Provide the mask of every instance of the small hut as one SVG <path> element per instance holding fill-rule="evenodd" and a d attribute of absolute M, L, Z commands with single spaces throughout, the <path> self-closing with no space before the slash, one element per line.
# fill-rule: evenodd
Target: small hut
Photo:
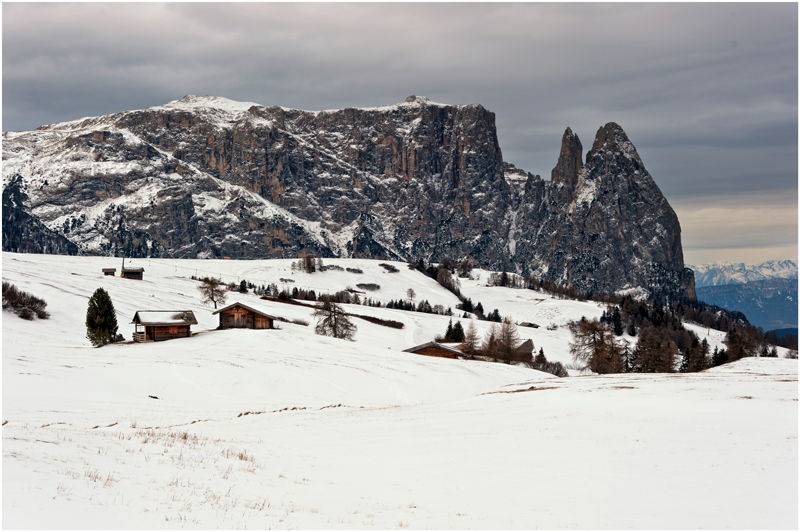
<path fill-rule="evenodd" d="M 121 276 L 124 278 L 142 280 L 143 276 L 144 268 L 122 268 Z"/>
<path fill-rule="evenodd" d="M 109 276 L 115 276 L 116 268 L 103 268 L 102 271 L 104 275 Z"/>
<path fill-rule="evenodd" d="M 274 329 L 273 324 L 275 317 L 268 314 L 263 311 L 242 303 L 236 302 L 212 313 L 219 314 L 220 318 L 219 325 L 219 329 L 239 328 L 258 329 Z"/>
<path fill-rule="evenodd" d="M 464 353 L 455 348 L 433 341 L 410 348 L 403 351 L 421 355 L 445 358 L 457 359 L 461 356 L 464 356 Z"/>
<path fill-rule="evenodd" d="M 131 323 L 135 324 L 134 342 L 160 341 L 191 336 L 190 326 L 198 323 L 192 311 L 188 310 L 145 310 L 136 312 Z"/>
<path fill-rule="evenodd" d="M 515 361 L 524 362 L 533 362 L 533 354 L 534 345 L 532 340 L 529 339 L 524 342 L 515 348 L 512 353 L 511 360 Z"/>

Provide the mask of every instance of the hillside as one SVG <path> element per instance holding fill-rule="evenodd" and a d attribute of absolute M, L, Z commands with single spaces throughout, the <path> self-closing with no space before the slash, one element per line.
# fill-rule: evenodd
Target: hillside
<path fill-rule="evenodd" d="M 698 374 L 583 376 L 560 379 L 522 367 L 475 361 L 438 359 L 401 352 L 444 332 L 449 317 L 351 305 L 350 311 L 401 321 L 404 329 L 391 329 L 356 319 L 358 330 L 354 343 L 315 335 L 308 308 L 260 300 L 250 294 L 229 293 L 229 302 L 239 299 L 289 319 L 307 318 L 311 326 L 280 323 L 280 331 L 217 330 L 212 308 L 200 306 L 195 276 L 214 275 L 233 282 L 271 283 L 332 291 L 362 283 L 380 284 L 380 290 L 369 294 L 383 300 L 402 298 L 409 287 L 432 304 L 455 306 L 456 298 L 432 280 L 398 262 L 398 273 L 388 273 L 375 260 L 326 258 L 326 263 L 364 270 L 362 274 L 338 271 L 292 273 L 289 260 L 251 261 L 142 259 L 126 260 L 126 266 L 144 267 L 144 281 L 102 276 L 101 267 L 119 267 L 120 259 L 3 253 L 3 278 L 47 301 L 51 319 L 27 321 L 3 312 L 3 528 L 138 528 L 757 528 L 797 528 L 797 360 L 747 359 Z M 604 310 L 595 303 L 559 300 L 538 292 L 485 286 L 489 271 L 474 271 L 475 280 L 462 280 L 462 292 L 486 309 L 542 325 L 539 329 L 520 328 L 520 335 L 543 347 L 549 359 L 569 362 L 567 321 L 598 317 Z M 84 316 L 88 298 L 99 285 L 110 292 L 122 333 L 129 338 L 136 309 L 192 309 L 199 320 L 194 337 L 147 344 L 114 344 L 95 350 L 85 338 Z M 722 338 L 709 331 L 712 347 Z"/>

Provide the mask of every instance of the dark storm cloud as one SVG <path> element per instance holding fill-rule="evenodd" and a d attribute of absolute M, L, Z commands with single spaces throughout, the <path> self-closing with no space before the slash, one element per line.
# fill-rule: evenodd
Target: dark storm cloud
<path fill-rule="evenodd" d="M 647 167 L 679 214 L 691 205 L 713 205 L 723 195 L 764 209 L 776 203 L 797 213 L 797 4 L 660 4 L 3 4 L 3 130 L 32 129 L 46 123 L 161 104 L 190 93 L 222 95 L 231 99 L 309 109 L 392 104 L 416 93 L 444 103 L 479 103 L 496 113 L 499 138 L 506 161 L 547 178 L 557 159 L 563 130 L 570 125 L 588 151 L 598 128 L 611 120 L 620 123 L 636 146 Z M 684 222 L 684 240 L 713 241 L 732 248 L 743 244 L 721 226 Z M 796 220 L 787 225 L 785 218 L 769 230 L 797 255 Z M 719 216 L 736 216 L 729 200 Z"/>

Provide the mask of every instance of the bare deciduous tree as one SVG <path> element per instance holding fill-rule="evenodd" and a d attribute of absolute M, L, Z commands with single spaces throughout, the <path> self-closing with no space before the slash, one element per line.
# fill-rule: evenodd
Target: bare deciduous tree
<path fill-rule="evenodd" d="M 590 370 L 600 374 L 611 373 L 619 373 L 623 371 L 622 355 L 620 346 L 615 342 L 611 332 L 607 329 L 597 320 L 584 320 L 579 322 L 573 331 L 573 339 L 569 346 L 569 350 L 575 362 L 581 363 Z"/>
<path fill-rule="evenodd" d="M 480 342 L 476 326 L 475 325 L 474 320 L 470 320 L 469 325 L 466 330 L 463 343 L 461 345 L 462 352 L 471 357 L 477 353 L 480 347 L 479 342 Z"/>
<path fill-rule="evenodd" d="M 497 342 L 497 358 L 506 363 L 510 363 L 513 357 L 514 350 L 520 342 L 517 326 L 510 318 L 506 317 L 503 320 L 496 338 Z"/>
<path fill-rule="evenodd" d="M 358 328 L 351 322 L 343 308 L 326 297 L 317 307 L 313 314 L 317 320 L 317 324 L 315 328 L 315 333 L 319 335 L 331 336 L 338 338 L 352 340 Z"/>
<path fill-rule="evenodd" d="M 201 285 L 197 288 L 201 293 L 203 304 L 213 303 L 216 310 L 218 304 L 224 304 L 226 300 L 226 295 L 222 281 L 219 279 L 206 277 L 206 278 L 201 279 Z"/>

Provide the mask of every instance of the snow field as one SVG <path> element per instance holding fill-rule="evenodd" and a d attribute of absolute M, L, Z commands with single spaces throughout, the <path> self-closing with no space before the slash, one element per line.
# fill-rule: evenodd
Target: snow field
<path fill-rule="evenodd" d="M 314 335 L 311 309 L 230 293 L 228 303 L 239 300 L 286 318 L 309 320 L 309 326 L 278 322 L 279 331 L 215 330 L 219 320 L 201 305 L 193 276 L 215 275 L 234 283 L 243 278 L 259 285 L 294 278 L 283 286 L 335 291 L 360 282 L 381 284 L 378 298 L 397 299 L 411 286 L 421 298 L 455 308 L 455 298 L 429 279 L 397 262 L 400 273 L 384 273 L 378 261 L 334 259 L 324 261 L 365 270 L 363 275 L 332 271 L 309 275 L 288 270 L 290 261 L 127 260 L 125 265 L 145 267 L 143 282 L 101 275 L 100 267 L 119 266 L 120 259 L 3 254 L 3 278 L 47 301 L 52 319 L 28 322 L 3 312 L 3 526 L 7 528 L 506 528 L 797 528 L 797 360 L 747 359 L 698 374 L 583 376 L 560 379 L 518 366 L 425 357 L 401 351 L 445 332 L 447 317 L 351 305 L 349 311 L 404 322 L 405 329 L 384 328 L 358 319 L 355 343 Z M 542 327 L 519 330 L 551 359 L 566 362 L 567 328 L 546 331 L 546 324 L 599 316 L 603 309 L 595 304 L 556 300 L 537 292 L 480 286 L 481 281 L 462 281 L 462 292 L 486 308 Z M 100 285 L 109 291 L 117 311 L 120 330 L 129 339 L 135 310 L 190 309 L 198 317 L 195 337 L 147 344 L 115 344 L 94 350 L 84 337 L 87 298 Z"/>

